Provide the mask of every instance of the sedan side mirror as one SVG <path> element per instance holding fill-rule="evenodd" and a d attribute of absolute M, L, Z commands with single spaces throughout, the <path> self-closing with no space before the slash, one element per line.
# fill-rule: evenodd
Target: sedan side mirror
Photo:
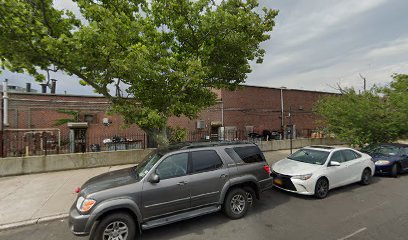
<path fill-rule="evenodd" d="M 329 166 L 340 166 L 341 164 L 339 162 L 335 161 L 331 161 L 329 164 Z"/>
<path fill-rule="evenodd" d="M 153 173 L 149 179 L 149 182 L 152 183 L 159 183 L 160 181 L 160 176 L 155 173 L 154 174 Z"/>

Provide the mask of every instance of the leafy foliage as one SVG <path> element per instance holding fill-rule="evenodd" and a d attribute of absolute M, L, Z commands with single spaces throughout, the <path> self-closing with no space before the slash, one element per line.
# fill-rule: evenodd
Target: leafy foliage
<path fill-rule="evenodd" d="M 268 33 L 272 30 L 277 11 L 265 8 L 261 11 L 258 7 L 258 0 L 225 0 L 218 4 L 212 0 L 98 0 L 74 0 L 80 9 L 83 18 L 82 23 L 72 12 L 56 10 L 52 4 L 53 0 L 0 0 L 0 62 L 2 67 L 17 72 L 28 72 L 40 81 L 45 80 L 40 70 L 46 70 L 52 67 L 80 77 L 81 83 L 92 86 L 96 92 L 105 95 L 113 104 L 112 110 L 122 114 L 128 124 L 136 124 L 150 133 L 164 133 L 168 117 L 182 115 L 193 118 L 203 109 L 214 104 L 216 97 L 211 88 L 234 88 L 245 81 L 247 74 L 251 72 L 250 61 L 262 62 L 265 51 L 260 47 L 260 43 L 270 39 Z M 114 96 L 107 87 L 112 84 L 116 85 L 119 96 Z"/>
<path fill-rule="evenodd" d="M 341 95 L 328 97 L 319 101 L 314 110 L 323 118 L 320 122 L 326 132 L 333 133 L 339 138 L 348 143 L 361 146 L 365 144 L 374 144 L 392 141 L 405 136 L 408 132 L 408 127 L 407 123 L 408 115 L 408 80 L 407 75 L 394 75 L 394 80 L 389 87 L 381 88 L 374 88 L 361 94 L 356 93 L 354 89 L 345 89 Z"/>
<path fill-rule="evenodd" d="M 72 116 L 72 118 L 66 118 L 56 119 L 54 122 L 54 126 L 60 126 L 70 122 L 79 122 L 80 120 L 80 118 L 79 111 L 75 110 L 62 109 L 58 109 L 57 112 L 60 113 L 66 114 Z"/>
<path fill-rule="evenodd" d="M 181 127 L 177 127 L 173 128 L 169 127 L 169 139 L 170 143 L 177 143 L 181 142 L 186 141 L 187 135 L 187 131 L 186 129 Z"/>

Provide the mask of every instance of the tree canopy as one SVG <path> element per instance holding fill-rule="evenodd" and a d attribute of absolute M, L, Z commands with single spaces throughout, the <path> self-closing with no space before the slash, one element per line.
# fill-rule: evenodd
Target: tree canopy
<path fill-rule="evenodd" d="M 365 144 L 374 144 L 388 142 L 408 136 L 408 75 L 400 74 L 394 74 L 393 80 L 389 86 L 380 88 L 374 87 L 368 91 L 363 92 L 360 94 L 353 89 L 347 89 L 343 90 L 341 95 L 328 97 L 323 99 L 316 104 L 315 111 L 323 118 L 320 122 L 326 132 L 333 133 L 339 138 L 350 144 L 361 146 Z"/>
<path fill-rule="evenodd" d="M 39 82 L 45 80 L 42 70 L 60 70 L 80 78 L 82 83 L 92 86 L 96 93 L 102 94 L 112 102 L 112 110 L 121 114 L 128 124 L 136 124 L 165 144 L 168 140 L 165 133 L 168 118 L 172 116 L 186 116 L 192 118 L 205 108 L 214 104 L 217 99 L 211 88 L 233 88 L 245 81 L 247 74 L 251 72 L 250 62 L 255 59 L 258 64 L 262 62 L 265 52 L 259 44 L 269 39 L 278 11 L 270 9 L 259 9 L 258 0 L 225 0 L 221 1 L 205 0 L 72 0 L 78 5 L 82 16 L 76 16 L 70 11 L 56 9 L 53 5 L 53 0 L 0 0 L 0 63 L 3 69 L 8 69 L 15 72 L 26 72 L 36 77 Z M 108 88 L 112 84 L 116 86 L 116 93 L 111 93 Z"/>

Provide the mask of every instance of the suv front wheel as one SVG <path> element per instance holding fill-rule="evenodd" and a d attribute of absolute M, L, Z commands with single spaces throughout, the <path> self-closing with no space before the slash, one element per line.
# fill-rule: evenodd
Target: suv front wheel
<path fill-rule="evenodd" d="M 95 240 L 134 240 L 136 236 L 136 230 L 135 223 L 132 217 L 125 213 L 116 213 L 108 215 L 101 220 L 97 227 L 95 231 L 95 237 L 92 239 Z"/>
<path fill-rule="evenodd" d="M 224 211 L 229 218 L 233 219 L 237 219 L 241 218 L 246 215 L 249 205 L 247 199 L 247 195 L 246 191 L 240 188 L 235 188 L 228 192 L 226 199 L 225 197 L 224 206 Z"/>

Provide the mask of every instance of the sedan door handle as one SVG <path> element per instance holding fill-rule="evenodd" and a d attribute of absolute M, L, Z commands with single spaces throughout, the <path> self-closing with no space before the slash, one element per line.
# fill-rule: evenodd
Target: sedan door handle
<path fill-rule="evenodd" d="M 177 183 L 177 185 L 182 186 L 188 183 L 186 181 L 182 181 L 182 182 Z"/>

